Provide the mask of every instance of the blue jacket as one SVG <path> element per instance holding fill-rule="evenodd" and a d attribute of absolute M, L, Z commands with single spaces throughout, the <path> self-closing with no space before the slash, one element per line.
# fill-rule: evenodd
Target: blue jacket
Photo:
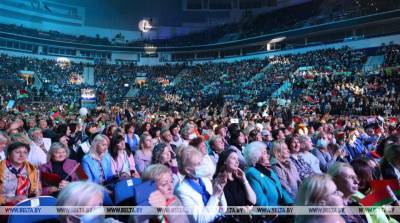
<path fill-rule="evenodd" d="M 257 206 L 278 206 L 279 197 L 280 193 L 285 204 L 291 204 L 294 203 L 292 199 L 286 191 L 282 187 L 278 177 L 271 169 L 271 178 L 263 174 L 254 167 L 249 167 L 246 172 L 246 177 L 248 181 L 255 193 L 257 198 L 256 203 Z M 279 204 L 280 205 L 285 205 L 283 204 Z"/>
<path fill-rule="evenodd" d="M 100 182 L 100 168 L 96 160 L 94 160 L 90 154 L 90 152 L 83 157 L 81 164 L 84 171 L 88 177 L 88 181 L 94 182 L 99 184 Z M 106 181 L 112 178 L 113 175 L 111 167 L 111 157 L 107 152 L 103 157 L 101 161 L 104 172 L 104 176 L 105 180 Z"/>

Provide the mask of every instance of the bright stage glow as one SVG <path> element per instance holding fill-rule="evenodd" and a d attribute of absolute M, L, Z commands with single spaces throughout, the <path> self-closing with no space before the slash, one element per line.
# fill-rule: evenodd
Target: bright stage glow
<path fill-rule="evenodd" d="M 272 39 L 267 43 L 277 43 L 282 41 L 286 39 L 288 37 L 278 37 L 273 39 Z"/>
<path fill-rule="evenodd" d="M 145 33 L 149 32 L 152 28 L 152 25 L 149 20 L 144 19 L 140 21 L 139 20 L 138 26 L 139 30 Z"/>
<path fill-rule="evenodd" d="M 157 51 L 157 47 L 153 45 L 147 44 L 144 46 L 144 50 L 146 54 L 155 54 Z"/>

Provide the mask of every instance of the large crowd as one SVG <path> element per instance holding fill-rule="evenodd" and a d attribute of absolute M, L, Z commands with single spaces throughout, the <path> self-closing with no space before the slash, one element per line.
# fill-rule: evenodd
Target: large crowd
<path fill-rule="evenodd" d="M 151 66 L 101 64 L 95 65 L 71 62 L 63 63 L 52 60 L 0 55 L 1 77 L 5 84 L 1 86 L 3 108 L 9 100 L 17 98 L 19 90 L 23 89 L 29 94 L 23 103 L 51 102 L 55 105 L 72 104 L 78 106 L 82 88 L 93 88 L 99 93 L 98 102 L 103 105 L 111 106 L 128 102 L 135 108 L 148 107 L 152 112 L 176 110 L 189 112 L 192 107 L 202 108 L 223 107 L 225 101 L 242 108 L 246 106 L 256 110 L 258 103 L 268 104 L 268 109 L 273 112 L 279 112 L 283 110 L 292 110 L 292 113 L 302 113 L 317 110 L 319 114 L 329 112 L 336 115 L 354 114 L 359 115 L 386 115 L 397 114 L 399 109 L 398 104 L 399 80 L 397 74 L 400 54 L 398 45 L 389 45 L 376 48 L 355 50 L 348 47 L 312 51 L 300 54 L 291 54 L 227 63 L 208 63 L 193 65 L 184 64 Z M 384 58 L 383 64 L 367 74 L 363 69 L 368 57 L 382 54 Z M 73 84 L 74 77 L 83 77 L 84 67 L 94 67 L 94 81 L 93 86 L 86 82 Z M 29 85 L 20 80 L 20 75 L 29 72 L 33 74 Z"/>
<path fill-rule="evenodd" d="M 143 215 L 97 215 L 112 222 L 355 222 L 397 222 L 398 216 L 385 213 L 381 205 L 397 207 L 397 197 L 390 196 L 370 201 L 387 184 L 390 192 L 397 193 L 400 179 L 399 94 L 399 45 L 390 45 L 368 50 L 354 50 L 350 48 L 330 49 L 230 63 L 211 63 L 192 66 L 186 65 L 143 66 L 129 65 L 94 65 L 95 87 L 107 95 L 92 112 L 69 104 L 76 102 L 81 85 L 72 85 L 69 78 L 71 73 L 80 73 L 86 64 L 61 64 L 55 61 L 0 55 L 2 78 L 13 81 L 11 77 L 22 70 L 33 71 L 46 87 L 37 90 L 33 87 L 26 87 L 29 99 L 18 99 L 15 108 L 6 108 L 6 101 L 17 97 L 9 88 L 16 90 L 25 84 L 1 86 L 3 102 L 0 123 L 0 206 L 13 206 L 26 199 L 48 195 L 54 197 L 57 206 L 102 206 L 183 207 L 185 211 L 178 214 L 160 212 Z M 374 213 L 357 214 L 351 209 L 329 215 L 252 214 L 255 207 L 296 206 L 318 206 L 359 207 L 378 205 Z M 365 73 L 362 68 L 370 54 L 384 56 L 384 63 L 372 73 Z M 51 106 L 38 106 L 30 99 L 41 93 L 51 98 Z M 65 222 L 84 221 L 87 215 L 60 215 L 58 221 Z M 137 95 L 132 99 L 123 98 L 129 88 L 123 87 L 127 83 L 136 87 Z M 136 188 L 121 200 L 121 182 Z M 244 211 L 241 215 L 233 214 L 231 207 L 241 207 Z M 133 84 L 143 73 L 148 82 Z M 266 98 L 266 103 L 256 104 Z M 281 89 L 286 84 L 290 87 Z"/>

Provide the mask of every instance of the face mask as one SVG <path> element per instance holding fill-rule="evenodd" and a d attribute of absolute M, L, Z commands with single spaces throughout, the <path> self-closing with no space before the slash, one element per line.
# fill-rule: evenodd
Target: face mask
<path fill-rule="evenodd" d="M 192 171 L 190 175 L 192 175 L 190 176 L 196 179 L 200 178 L 205 176 L 205 174 L 203 170 L 202 171 L 200 167 L 196 167 L 193 172 Z"/>
<path fill-rule="evenodd" d="M 205 177 L 207 174 L 200 166 L 195 169 L 195 174 L 197 178 Z"/>
<path fill-rule="evenodd" d="M 191 140 L 196 138 L 198 136 L 194 133 L 193 133 L 189 135 L 189 139 Z"/>
<path fill-rule="evenodd" d="M 324 139 L 319 139 L 317 142 L 318 147 L 322 148 L 326 148 L 328 144 L 328 142 Z"/>

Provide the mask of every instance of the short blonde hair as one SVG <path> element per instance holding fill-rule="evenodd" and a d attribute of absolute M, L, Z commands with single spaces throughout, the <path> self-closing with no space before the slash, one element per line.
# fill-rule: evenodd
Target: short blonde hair
<path fill-rule="evenodd" d="M 75 182 L 71 182 L 58 194 L 56 206 L 86 206 L 88 201 L 94 196 L 99 196 L 103 197 L 103 192 L 105 191 L 103 187 L 95 183 L 87 181 L 79 181 Z M 66 222 L 68 215 L 60 215 L 61 222 Z"/>
<path fill-rule="evenodd" d="M 185 147 L 180 147 L 178 153 L 178 167 L 180 172 L 184 175 L 186 175 L 185 168 L 189 165 L 190 165 L 193 158 L 197 156 L 202 157 L 203 155 L 200 151 L 192 146 L 183 146 Z"/>
<path fill-rule="evenodd" d="M 217 140 L 222 139 L 222 137 L 218 135 L 215 135 L 211 136 L 208 142 L 209 142 L 209 145 L 212 149 L 214 145 Z"/>
<path fill-rule="evenodd" d="M 343 174 L 345 168 L 349 168 L 353 170 L 353 168 L 350 164 L 342 162 L 336 162 L 328 169 L 327 173 L 334 178 L 338 176 Z"/>
<path fill-rule="evenodd" d="M 142 174 L 142 179 L 143 181 L 152 180 L 158 181 L 163 175 L 163 174 L 168 173 L 172 174 L 172 173 L 171 169 L 166 166 L 162 164 L 153 164 L 146 167 Z"/>
<path fill-rule="evenodd" d="M 288 149 L 288 147 L 284 140 L 276 140 L 272 142 L 272 148 L 271 152 L 274 156 L 274 157 L 279 159 L 281 157 L 276 157 L 278 156 L 282 156 L 282 155 L 284 151 L 284 149 Z"/>
<path fill-rule="evenodd" d="M 107 141 L 108 145 L 110 145 L 110 141 L 108 137 L 106 135 L 102 134 L 99 134 L 95 136 L 91 144 L 90 151 L 91 151 L 95 150 L 98 144 L 105 141 L 106 143 Z"/>
<path fill-rule="evenodd" d="M 301 185 L 297 194 L 296 205 L 303 206 L 319 206 L 321 201 L 327 196 L 327 191 L 329 191 L 329 187 L 328 183 L 331 181 L 334 185 L 334 183 L 330 175 L 326 174 L 316 174 L 314 175 L 309 177 L 305 179 Z"/>

